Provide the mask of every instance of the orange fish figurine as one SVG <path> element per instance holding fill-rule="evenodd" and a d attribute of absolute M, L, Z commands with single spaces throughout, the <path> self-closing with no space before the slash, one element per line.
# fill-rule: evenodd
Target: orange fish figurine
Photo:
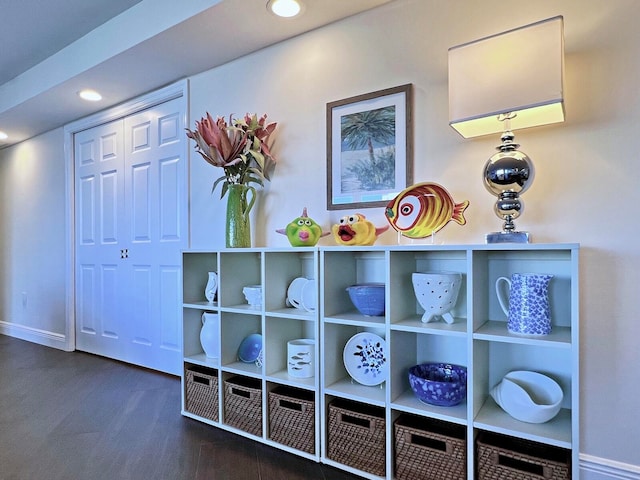
<path fill-rule="evenodd" d="M 370 246 L 374 244 L 378 236 L 387 230 L 390 226 L 377 227 L 362 214 L 357 213 L 342 217 L 339 221 L 339 223 L 332 226 L 332 232 L 337 243 L 341 245 L 350 246 L 356 245 L 363 246 Z"/>
<path fill-rule="evenodd" d="M 461 225 L 467 224 L 463 214 L 469 204 L 468 200 L 456 204 L 450 194 L 440 184 L 426 182 L 413 185 L 399 193 L 387 206 L 385 210 L 385 216 L 392 227 L 405 237 L 414 238 L 424 238 L 432 235 L 444 227 L 448 222 L 452 220 Z"/>

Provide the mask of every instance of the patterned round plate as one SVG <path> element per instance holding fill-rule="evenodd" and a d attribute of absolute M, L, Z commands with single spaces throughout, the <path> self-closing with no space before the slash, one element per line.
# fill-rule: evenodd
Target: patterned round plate
<path fill-rule="evenodd" d="M 343 359 L 346 370 L 353 379 L 359 383 L 368 386 L 378 385 L 387 380 L 388 372 L 388 364 L 385 340 L 377 335 L 367 332 L 362 332 L 355 335 L 348 340 L 343 351 Z"/>

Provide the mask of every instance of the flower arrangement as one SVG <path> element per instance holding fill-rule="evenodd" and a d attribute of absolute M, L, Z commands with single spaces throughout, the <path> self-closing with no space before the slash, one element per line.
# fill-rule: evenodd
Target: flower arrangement
<path fill-rule="evenodd" d="M 268 123 L 266 114 L 258 118 L 256 114 L 251 115 L 247 113 L 242 119 L 233 119 L 230 114 L 228 123 L 224 118 L 219 117 L 214 121 L 209 112 L 197 122 L 195 130 L 187 129 L 186 135 L 196 142 L 195 149 L 210 165 L 223 168 L 224 174 L 213 183 L 212 192 L 222 181 L 221 199 L 225 195 L 230 185 L 255 183 L 263 187 L 265 179 L 270 181 L 275 168 L 276 162 L 270 150 L 269 139 L 278 124 L 274 122 Z"/>

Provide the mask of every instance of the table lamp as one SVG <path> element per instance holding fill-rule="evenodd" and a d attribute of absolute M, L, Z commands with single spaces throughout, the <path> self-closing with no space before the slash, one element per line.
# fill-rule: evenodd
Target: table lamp
<path fill-rule="evenodd" d="M 563 17 L 557 16 L 552 18 L 450 48 L 449 53 L 449 95 L 450 125 L 465 138 L 480 136 L 502 132 L 502 144 L 497 148 L 498 152 L 486 162 L 484 170 L 484 184 L 488 191 L 498 197 L 494 209 L 497 216 L 504 221 L 502 231 L 486 234 L 486 243 L 529 243 L 529 233 L 517 231 L 514 222 L 523 212 L 524 207 L 520 197 L 532 184 L 536 172 L 530 158 L 518 149 L 519 145 L 514 142 L 513 130 L 550 124 L 564 121 L 564 100 L 563 96 L 564 56 Z"/>

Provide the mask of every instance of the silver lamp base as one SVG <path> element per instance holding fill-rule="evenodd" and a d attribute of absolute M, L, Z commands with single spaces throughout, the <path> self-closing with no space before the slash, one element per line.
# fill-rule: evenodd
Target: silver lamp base
<path fill-rule="evenodd" d="M 514 231 L 508 232 L 502 231 L 504 232 L 493 232 L 486 234 L 485 240 L 487 244 L 514 243 L 530 243 L 530 237 L 528 232 Z"/>

